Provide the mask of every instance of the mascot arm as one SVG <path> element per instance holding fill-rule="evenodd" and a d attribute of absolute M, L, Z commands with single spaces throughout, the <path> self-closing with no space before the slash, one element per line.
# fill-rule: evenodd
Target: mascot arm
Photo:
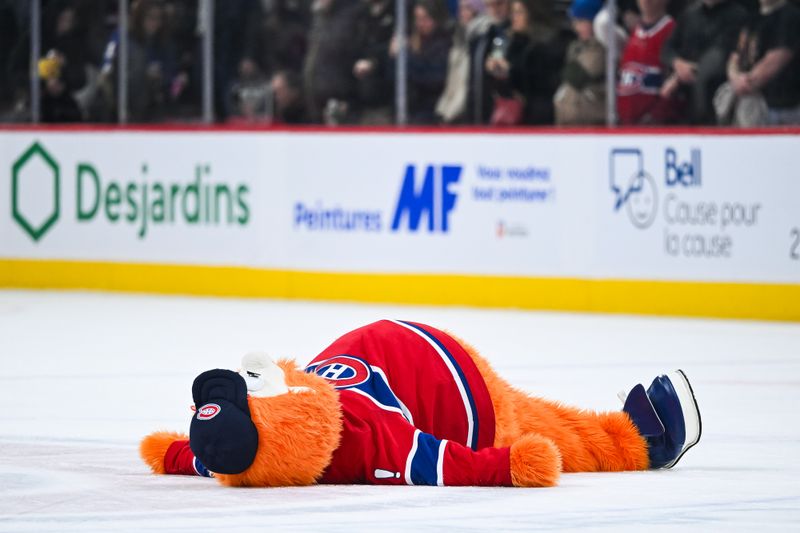
<path fill-rule="evenodd" d="M 482 486 L 512 486 L 510 467 L 510 448 L 486 448 L 476 451 L 466 446 L 450 441 L 443 441 L 444 445 L 443 456 L 443 469 L 444 485 L 451 486 L 463 486 L 467 485 Z"/>
<path fill-rule="evenodd" d="M 162 431 L 158 431 L 146 436 L 140 443 L 140 456 L 155 474 L 182 475 L 191 475 L 207 477 L 213 476 L 194 455 L 190 448 L 188 436 L 179 433 Z"/>
<path fill-rule="evenodd" d="M 405 451 L 405 471 L 404 480 L 407 484 L 455 486 L 504 486 L 537 487 L 552 486 L 556 484 L 559 476 L 561 463 L 558 451 L 551 441 L 536 435 L 527 435 L 508 447 L 499 448 L 489 447 L 477 450 L 453 441 L 439 439 L 409 425 L 413 432 L 409 451 Z"/>
<path fill-rule="evenodd" d="M 439 485 L 444 486 L 512 486 L 510 467 L 510 448 L 486 448 L 476 451 L 457 442 L 440 439 L 415 427 L 399 414 L 382 411 L 379 419 L 373 419 L 373 431 L 368 443 L 362 443 L 366 452 L 365 457 L 366 477 L 369 482 L 379 484 Z M 349 448 L 346 436 L 341 448 Z"/>

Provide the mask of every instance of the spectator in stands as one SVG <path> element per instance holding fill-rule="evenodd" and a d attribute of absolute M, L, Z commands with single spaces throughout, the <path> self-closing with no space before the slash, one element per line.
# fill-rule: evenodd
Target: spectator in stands
<path fill-rule="evenodd" d="M 566 43 L 560 38 L 544 3 L 536 0 L 513 0 L 511 6 L 511 36 L 508 48 L 503 56 L 489 56 L 486 61 L 485 69 L 496 81 L 494 85 L 496 90 L 492 123 L 500 125 L 524 124 L 552 124 L 554 120 L 553 98 L 560 81 L 560 74 L 563 66 Z"/>
<path fill-rule="evenodd" d="M 242 59 L 239 64 L 238 77 L 231 87 L 232 108 L 236 114 L 235 121 L 256 122 L 280 120 L 272 116 L 275 106 L 273 88 L 280 87 L 283 95 L 302 95 L 302 90 L 289 89 L 286 81 L 289 77 L 294 81 L 299 80 L 299 74 L 302 70 L 306 50 L 308 26 L 311 17 L 306 4 L 297 0 L 280 0 L 276 2 L 262 2 L 264 8 L 260 14 L 260 20 L 246 28 L 250 33 L 245 40 L 245 47 Z"/>
<path fill-rule="evenodd" d="M 359 54 L 356 32 L 363 7 L 361 0 L 315 0 L 312 9 L 312 25 L 309 35 L 309 46 L 303 70 L 307 113 L 312 122 L 340 123 L 352 120 L 352 104 L 356 95 L 356 79 L 353 73 L 353 66 Z"/>
<path fill-rule="evenodd" d="M 638 0 L 642 20 L 635 28 L 622 54 L 617 92 L 617 106 L 620 123 L 624 125 L 641 124 L 664 124 L 673 122 L 678 119 L 680 107 L 676 99 L 661 97 L 660 92 L 665 80 L 664 71 L 660 60 L 661 48 L 674 29 L 675 21 L 667 12 L 668 0 Z M 674 77 L 671 84 L 677 81 Z"/>
<path fill-rule="evenodd" d="M 393 123 L 393 94 L 392 77 L 389 71 L 389 48 L 395 28 L 395 6 L 393 0 L 366 0 L 366 11 L 360 21 L 358 33 L 359 39 L 359 56 L 353 65 L 353 74 L 357 81 L 357 90 L 359 106 L 360 123 L 366 125 L 384 125 Z"/>
<path fill-rule="evenodd" d="M 274 112 L 273 121 L 277 124 L 303 124 L 307 122 L 304 107 L 304 101 L 302 93 L 303 86 L 299 74 L 291 70 L 277 71 L 272 79 L 272 90 L 274 101 Z"/>
<path fill-rule="evenodd" d="M 491 24 L 491 19 L 485 15 L 485 8 L 483 0 L 460 0 L 459 5 L 457 23 L 454 31 L 453 40 L 448 56 L 447 75 L 444 90 L 437 103 L 436 110 L 436 115 L 441 122 L 447 124 L 456 124 L 466 120 L 470 72 L 470 56 L 469 43 L 479 35 L 485 34 Z"/>
<path fill-rule="evenodd" d="M 728 65 L 728 78 L 737 97 L 759 94 L 763 95 L 767 110 L 766 123 L 772 125 L 800 125 L 800 8 L 785 0 L 761 0 L 760 15 L 742 32 L 739 49 L 731 54 Z"/>
<path fill-rule="evenodd" d="M 493 99 L 495 79 L 485 70 L 486 60 L 491 54 L 497 57 L 504 56 L 509 43 L 510 35 L 510 0 L 484 0 L 487 14 L 492 22 L 485 32 L 479 32 L 469 44 L 471 63 L 468 97 L 467 111 L 473 122 L 477 124 L 487 124 L 493 111 Z"/>
<path fill-rule="evenodd" d="M 195 120 L 201 115 L 199 70 L 201 47 L 199 43 L 197 29 L 197 14 L 198 2 L 194 0 L 169 0 L 164 3 L 165 23 L 176 52 L 177 62 L 175 75 L 169 89 L 170 104 L 167 112 L 170 118 Z"/>
<path fill-rule="evenodd" d="M 215 116 L 218 121 L 225 121 L 232 110 L 231 90 L 248 50 L 252 50 L 253 46 L 251 40 L 256 32 L 253 28 L 263 20 L 261 0 L 219 0 L 214 2 L 214 108 Z M 198 10 L 198 25 L 202 28 L 202 7 L 205 3 L 200 3 L 201 9 Z"/>
<path fill-rule="evenodd" d="M 51 122 L 55 123 L 68 122 L 77 122 L 82 120 L 82 115 L 78 105 L 69 88 L 65 71 L 66 59 L 61 53 L 55 50 L 51 50 L 46 57 L 41 60 L 38 65 L 41 82 L 43 88 L 41 102 L 41 122 Z"/>
<path fill-rule="evenodd" d="M 90 32 L 79 12 L 82 4 L 85 12 L 85 2 L 71 0 L 52 4 L 45 11 L 42 45 L 48 57 L 58 65 L 50 77 L 43 81 L 42 102 L 42 120 L 47 121 L 81 121 L 88 117 L 88 112 L 94 97 L 97 73 L 93 47 L 90 41 Z"/>
<path fill-rule="evenodd" d="M 451 38 L 446 26 L 447 13 L 444 4 L 438 0 L 417 0 L 413 12 L 413 29 L 408 42 L 408 98 L 409 122 L 413 124 L 433 124 L 437 122 L 435 111 L 437 101 L 444 88 L 447 71 L 447 64 Z M 397 57 L 398 45 L 396 39 L 392 43 L 390 53 L 393 57 Z"/>
<path fill-rule="evenodd" d="M 248 28 L 251 33 L 246 40 L 246 48 L 239 68 L 240 74 L 244 71 L 251 76 L 255 72 L 264 76 L 271 76 L 276 72 L 286 70 L 298 73 L 302 71 L 307 45 L 307 37 L 310 21 L 310 14 L 305 3 L 297 0 L 279 0 L 265 3 L 271 5 L 271 9 L 262 11 L 260 21 Z"/>
<path fill-rule="evenodd" d="M 688 101 L 688 121 L 694 124 L 710 124 L 715 121 L 712 100 L 714 93 L 726 77 L 726 61 L 735 47 L 738 34 L 747 20 L 747 11 L 733 0 L 702 0 L 687 8 L 678 18 L 673 32 L 662 48 L 661 60 L 663 64 L 670 67 L 676 77 L 667 81 L 662 88 L 662 97 L 673 97 L 678 90 L 686 94 Z"/>
<path fill-rule="evenodd" d="M 131 120 L 137 122 L 160 120 L 163 116 L 166 106 L 169 102 L 169 90 L 177 71 L 177 56 L 176 49 L 166 26 L 163 5 L 155 0 L 141 0 L 132 7 L 130 33 L 129 78 L 129 110 Z"/>
<path fill-rule="evenodd" d="M 273 11 L 269 26 L 262 32 L 272 49 L 273 66 L 276 71 L 285 70 L 297 74 L 302 71 L 308 46 L 308 33 L 311 23 L 310 2 L 303 0 L 276 0 L 276 7 Z"/>
<path fill-rule="evenodd" d="M 562 78 L 562 82 L 554 98 L 556 125 L 597 125 L 604 124 L 606 120 L 606 50 L 593 33 L 593 19 L 602 7 L 602 0 L 574 0 L 570 8 L 570 14 L 577 39 L 572 42 L 568 48 Z"/>
<path fill-rule="evenodd" d="M 624 48 L 629 37 L 640 21 L 640 15 L 635 1 L 631 0 L 620 0 L 616 2 L 617 13 L 617 17 L 613 24 L 613 30 L 615 38 L 616 49 L 620 51 Z M 593 21 L 593 29 L 595 36 L 604 47 L 608 50 L 608 35 L 610 27 L 612 23 L 609 16 L 609 12 L 606 4 L 595 17 Z"/>
<path fill-rule="evenodd" d="M 231 111 L 228 121 L 241 121 L 249 123 L 256 122 L 262 122 L 271 120 L 272 110 L 272 94 L 271 81 L 267 73 L 254 61 L 247 57 L 240 62 L 238 79 L 231 86 L 230 96 L 232 100 L 230 107 Z"/>

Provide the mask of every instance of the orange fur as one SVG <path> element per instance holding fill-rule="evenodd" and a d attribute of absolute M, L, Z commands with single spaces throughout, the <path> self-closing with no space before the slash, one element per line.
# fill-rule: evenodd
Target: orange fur
<path fill-rule="evenodd" d="M 559 450 L 551 440 L 538 435 L 529 434 L 523 436 L 511 445 L 510 456 L 511 475 L 513 485 L 519 487 L 547 487 L 556 485 L 561 471 L 561 459 Z"/>
<path fill-rule="evenodd" d="M 216 478 L 225 486 L 283 486 L 310 485 L 317 481 L 331 461 L 333 452 L 338 446 L 342 428 L 341 409 L 336 390 L 319 376 L 302 372 L 294 361 L 282 360 L 277 363 L 285 372 L 287 386 L 307 386 L 311 391 L 293 392 L 271 397 L 247 397 L 252 419 L 256 425 L 259 436 L 258 450 L 253 464 L 241 474 L 217 474 Z"/>
<path fill-rule="evenodd" d="M 649 462 L 646 442 L 624 412 L 599 413 L 566 406 L 559 403 L 533 397 L 513 387 L 496 373 L 490 365 L 474 348 L 457 337 L 453 336 L 471 356 L 485 380 L 495 410 L 496 424 L 495 446 L 501 447 L 512 445 L 527 434 L 540 435 L 552 440 L 560 451 L 564 472 L 577 472 L 643 470 L 648 468 Z"/>
<path fill-rule="evenodd" d="M 164 457 L 170 445 L 177 440 L 188 440 L 189 437 L 181 433 L 165 431 L 157 431 L 143 438 L 140 444 L 140 455 L 144 461 L 151 469 L 156 474 L 165 474 Z"/>

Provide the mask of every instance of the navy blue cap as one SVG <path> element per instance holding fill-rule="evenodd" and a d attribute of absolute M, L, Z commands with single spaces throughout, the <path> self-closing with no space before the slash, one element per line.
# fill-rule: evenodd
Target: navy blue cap
<path fill-rule="evenodd" d="M 247 401 L 247 388 L 244 379 L 237 373 L 229 370 L 216 369 L 203 372 L 193 382 L 192 393 L 197 413 L 192 418 L 190 428 L 190 448 L 194 454 L 206 468 L 215 473 L 238 474 L 247 469 L 253 463 L 258 447 L 258 432 L 250 417 L 249 407 Z"/>

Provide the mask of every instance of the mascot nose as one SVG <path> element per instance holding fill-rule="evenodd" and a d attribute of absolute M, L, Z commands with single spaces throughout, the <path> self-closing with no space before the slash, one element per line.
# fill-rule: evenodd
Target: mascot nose
<path fill-rule="evenodd" d="M 195 456 L 212 472 L 227 474 L 238 474 L 247 469 L 255 459 L 258 446 L 258 432 L 251 419 L 247 398 L 247 386 L 241 375 L 230 370 L 214 369 L 202 373 L 193 382 L 192 393 L 197 413 L 192 418 L 190 428 L 190 447 Z"/>

